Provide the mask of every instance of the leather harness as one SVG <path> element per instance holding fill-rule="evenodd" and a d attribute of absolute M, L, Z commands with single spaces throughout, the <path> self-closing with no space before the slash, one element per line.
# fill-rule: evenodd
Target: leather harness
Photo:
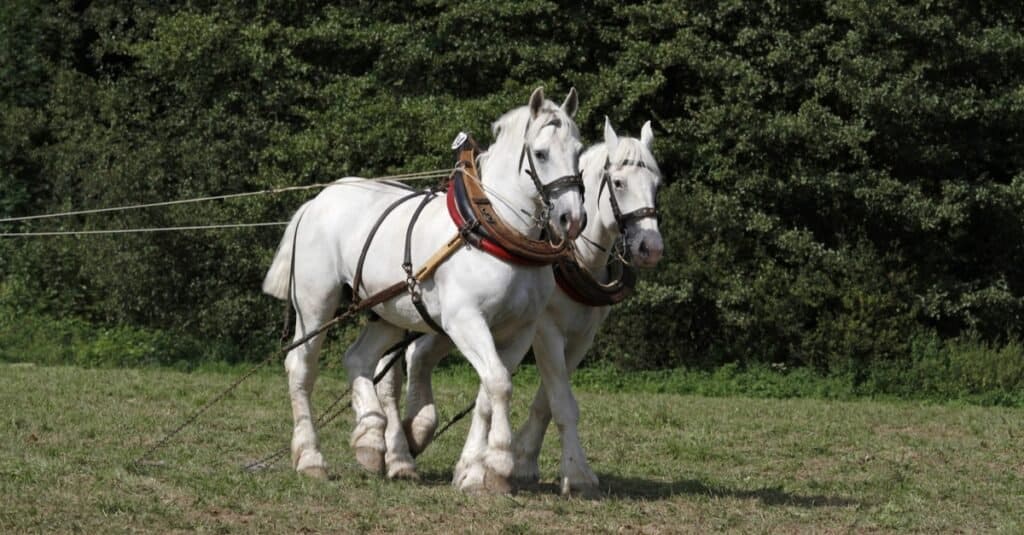
<path fill-rule="evenodd" d="M 413 228 L 426 205 L 435 198 L 439 189 L 434 188 L 412 192 L 397 199 L 383 211 L 369 233 L 361 251 L 352 283 L 353 302 L 350 309 L 366 310 L 400 295 L 404 291 L 409 293 L 414 306 L 424 321 L 436 332 L 444 335 L 444 330 L 431 316 L 423 303 L 419 287 L 421 282 L 432 275 L 439 265 L 465 243 L 476 247 L 502 260 L 522 265 L 538 266 L 551 265 L 567 257 L 568 240 L 564 239 L 555 245 L 547 241 L 527 238 L 501 220 L 479 182 L 475 161 L 479 150 L 472 138 L 460 136 L 461 143 L 456 147 L 458 162 L 447 184 L 446 201 L 449 213 L 459 232 L 430 257 L 421 268 L 414 273 L 412 267 L 411 252 Z M 407 278 L 363 299 L 359 295 L 366 256 L 374 237 L 386 218 L 400 205 L 418 196 L 423 198 L 410 219 L 406 234 L 403 267 Z M 539 181 L 528 143 L 524 144 L 520 159 L 520 169 L 525 158 L 529 164 L 527 172 L 537 188 L 545 207 L 550 211 L 550 196 L 556 192 L 566 188 L 579 187 L 582 196 L 583 184 L 579 174 L 561 177 L 545 185 Z"/>

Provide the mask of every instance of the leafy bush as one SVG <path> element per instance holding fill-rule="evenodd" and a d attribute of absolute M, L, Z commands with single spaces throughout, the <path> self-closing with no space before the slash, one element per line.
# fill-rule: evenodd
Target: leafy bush
<path fill-rule="evenodd" d="M 388 5 L 365 2 L 135 4 L 49 3 L 13 0 L 0 5 L 0 217 L 202 196 L 328 181 L 350 174 L 372 176 L 449 166 L 446 144 L 458 130 L 471 130 L 486 144 L 490 121 L 544 83 L 554 95 L 576 85 L 583 98 L 578 120 L 585 137 L 597 141 L 605 114 L 627 133 L 651 118 L 656 130 L 655 151 L 667 180 L 659 203 L 668 254 L 659 269 L 645 275 L 637 297 L 617 310 L 595 348 L 598 358 L 626 368 L 801 366 L 885 391 L 899 390 L 880 370 L 889 370 L 902 381 L 925 381 L 938 357 L 920 357 L 920 340 L 974 340 L 932 352 L 1015 362 L 1011 341 L 1024 337 L 1019 320 L 1024 311 L 1024 135 L 1024 9 L 1001 2 L 951 3 L 901 1 L 804 3 L 696 0 L 677 3 L 591 1 Z M 123 344 L 131 361 L 160 350 L 192 360 L 186 339 L 217 341 L 227 359 L 251 359 L 276 338 L 280 305 L 257 292 L 281 229 L 0 241 L 0 282 L 17 289 L 3 306 L 33 311 L 72 330 L 100 327 L 80 357 L 99 361 Z M 307 197 L 306 193 L 1 226 L 11 230 L 137 227 L 284 220 Z M 1016 379 L 1012 365 L 998 381 L 961 362 L 956 383 L 1001 392 Z"/>

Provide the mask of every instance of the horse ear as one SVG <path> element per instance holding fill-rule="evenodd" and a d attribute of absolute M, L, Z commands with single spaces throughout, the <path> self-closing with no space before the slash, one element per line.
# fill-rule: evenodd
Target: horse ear
<path fill-rule="evenodd" d="M 543 106 L 545 99 L 543 90 L 543 86 L 536 88 L 531 95 L 529 102 L 529 108 L 531 113 L 531 117 L 535 119 Z"/>
<path fill-rule="evenodd" d="M 652 150 L 653 143 L 654 137 L 650 121 L 649 120 L 644 123 L 641 131 L 641 135 L 640 139 L 643 144 L 649 149 L 647 150 Z"/>
<path fill-rule="evenodd" d="M 574 86 L 570 91 L 561 107 L 564 112 L 570 117 L 574 117 L 578 109 L 579 104 L 577 91 L 576 91 Z"/>
<path fill-rule="evenodd" d="M 609 157 L 613 156 L 619 142 L 617 134 L 614 131 L 607 116 L 605 117 L 604 138 Z"/>

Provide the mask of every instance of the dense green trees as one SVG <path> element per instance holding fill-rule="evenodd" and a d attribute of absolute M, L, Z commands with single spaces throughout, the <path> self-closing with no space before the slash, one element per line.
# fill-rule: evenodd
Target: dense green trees
<path fill-rule="evenodd" d="M 323 181 L 351 174 L 370 176 L 448 166 L 447 142 L 461 128 L 487 141 L 489 122 L 541 84 L 558 95 L 574 84 L 583 96 L 579 122 L 585 137 L 597 141 L 604 115 L 634 134 L 645 119 L 655 122 L 656 152 L 667 180 L 660 201 L 669 255 L 657 271 L 645 275 L 639 296 L 616 313 L 596 352 L 625 366 L 715 365 L 724 362 L 780 362 L 864 375 L 870 363 L 907 361 L 931 340 L 963 336 L 996 346 L 1021 337 L 1024 243 L 1024 6 L 997 2 L 758 2 L 741 0 L 658 2 L 419 2 L 382 5 L 376 2 L 199 2 L 182 5 L 11 1 L 0 7 L 0 160 L 0 217 L 217 194 Z M 262 230 L 0 241 L 0 290 L 6 309 L 179 332 L 241 348 L 270 340 L 280 309 L 257 289 L 280 230 Z M 11 225 L 3 229 L 96 228 L 285 220 L 305 194 Z"/>

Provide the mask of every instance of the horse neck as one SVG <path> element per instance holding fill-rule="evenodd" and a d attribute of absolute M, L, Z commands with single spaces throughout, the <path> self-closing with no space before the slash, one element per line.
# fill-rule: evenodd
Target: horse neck
<path fill-rule="evenodd" d="M 581 157 L 580 166 L 584 174 L 584 181 L 587 194 L 583 200 L 589 223 L 575 243 L 579 262 L 592 273 L 596 275 L 602 275 L 609 259 L 612 246 L 621 233 L 614 222 L 609 226 L 602 222 L 601 210 L 611 210 L 610 203 L 604 198 L 611 194 L 607 191 L 601 191 L 601 181 L 608 155 L 602 143 L 593 149 L 588 151 Z M 600 191 L 601 199 L 597 198 Z"/>
<path fill-rule="evenodd" d="M 524 235 L 535 239 L 539 237 L 540 229 L 533 222 L 539 211 L 539 192 L 535 192 L 531 183 L 528 190 L 522 186 L 528 178 L 518 164 L 524 140 L 517 140 L 499 140 L 492 145 L 486 158 L 480 161 L 479 171 L 487 193 L 496 212 L 506 224 Z"/>

